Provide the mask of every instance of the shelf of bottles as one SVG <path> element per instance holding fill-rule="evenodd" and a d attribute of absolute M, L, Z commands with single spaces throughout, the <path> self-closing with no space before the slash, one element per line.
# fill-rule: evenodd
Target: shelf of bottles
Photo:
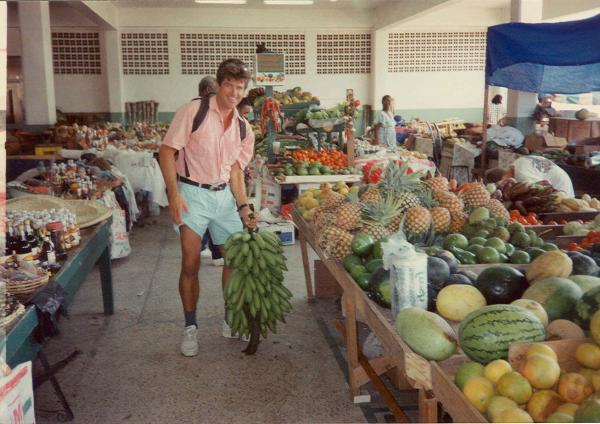
<path fill-rule="evenodd" d="M 39 266 L 52 273 L 57 272 L 60 267 L 60 263 L 66 259 L 68 250 L 79 245 L 81 239 L 80 230 L 76 222 L 76 216 L 69 210 L 63 208 L 59 209 L 49 209 L 38 211 L 7 211 L 5 224 L 6 232 L 6 240 L 4 256 L 0 260 L 5 267 L 18 267 L 20 263 L 24 262 Z"/>
<path fill-rule="evenodd" d="M 102 194 L 98 188 L 96 181 L 90 172 L 90 168 L 77 165 L 72 159 L 66 162 L 58 163 L 51 161 L 47 166 L 44 162 L 40 161 L 37 166 L 40 179 L 48 186 L 49 190 L 48 194 L 67 199 L 86 200 L 101 198 Z"/>

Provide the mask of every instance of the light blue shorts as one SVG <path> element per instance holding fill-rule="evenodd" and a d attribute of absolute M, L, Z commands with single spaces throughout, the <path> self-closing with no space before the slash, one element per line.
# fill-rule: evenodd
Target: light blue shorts
<path fill-rule="evenodd" d="M 214 245 L 223 245 L 231 234 L 243 230 L 242 222 L 236 208 L 236 202 L 229 186 L 220 191 L 213 191 L 185 183 L 179 182 L 179 189 L 182 196 L 186 202 L 190 212 L 182 211 L 182 218 L 183 224 L 187 226 L 202 238 L 207 229 L 209 230 Z M 179 234 L 179 227 L 174 225 L 175 231 Z"/>

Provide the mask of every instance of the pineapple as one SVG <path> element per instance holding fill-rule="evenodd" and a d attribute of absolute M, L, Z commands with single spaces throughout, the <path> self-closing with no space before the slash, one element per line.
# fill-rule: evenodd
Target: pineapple
<path fill-rule="evenodd" d="M 452 233 L 457 233 L 461 231 L 468 220 L 468 216 L 465 212 L 460 212 L 455 214 L 451 214 L 450 231 Z"/>
<path fill-rule="evenodd" d="M 364 204 L 372 203 L 376 203 L 382 200 L 381 193 L 378 187 L 369 187 L 360 197 L 360 202 Z"/>
<path fill-rule="evenodd" d="M 330 227 L 335 227 L 337 223 L 337 215 L 334 213 L 326 211 L 323 213 L 320 207 L 313 216 L 313 220 L 315 229 L 319 233 Z M 318 216 L 317 212 L 321 212 Z"/>
<path fill-rule="evenodd" d="M 441 191 L 445 192 L 449 191 L 449 183 L 447 178 L 440 176 L 435 177 L 431 177 L 423 181 L 423 183 L 431 192 Z"/>
<path fill-rule="evenodd" d="M 344 203 L 336 210 L 337 220 L 337 226 L 342 229 L 347 230 L 351 230 L 356 229 L 361 227 L 361 207 L 359 203 L 357 197 L 353 197 L 350 201 Z"/>
<path fill-rule="evenodd" d="M 429 231 L 432 223 L 432 217 L 428 209 L 419 206 L 408 209 L 405 214 L 405 228 L 407 232 L 415 234 L 423 234 Z"/>
<path fill-rule="evenodd" d="M 440 207 L 434 207 L 430 210 L 433 223 L 433 226 L 435 233 L 447 233 L 450 228 L 451 219 L 451 215 L 447 208 Z"/>
<path fill-rule="evenodd" d="M 421 202 L 424 207 L 428 209 L 430 213 L 433 226 L 435 233 L 447 233 L 449 229 L 451 218 L 450 212 L 445 208 L 439 206 L 439 202 L 433 198 L 431 193 L 427 193 L 421 197 Z"/>
<path fill-rule="evenodd" d="M 328 190 L 322 193 L 323 201 L 322 206 L 326 209 L 330 210 L 334 210 L 340 206 L 345 200 L 345 196 L 339 193 L 332 190 Z"/>
<path fill-rule="evenodd" d="M 463 212 L 464 206 L 463 202 L 453 193 L 449 192 L 442 192 L 438 191 L 433 193 L 435 200 L 437 200 L 440 206 L 448 209 L 451 215 L 455 215 L 459 214 Z"/>
<path fill-rule="evenodd" d="M 363 204 L 363 208 L 362 221 L 364 225 L 361 232 L 371 235 L 375 240 L 379 240 L 391 234 L 391 230 L 387 227 L 391 225 L 392 220 L 401 214 L 401 209 L 400 202 L 390 197 L 388 197 L 376 203 Z"/>
<path fill-rule="evenodd" d="M 484 206 L 488 203 L 490 199 L 490 195 L 486 188 L 483 184 L 478 182 L 465 184 L 463 189 L 460 192 L 459 196 L 463 201 L 466 206 L 475 207 Z"/>
<path fill-rule="evenodd" d="M 396 197 L 401 193 L 408 192 L 419 195 L 428 189 L 420 181 L 421 174 L 417 173 L 407 174 L 408 166 L 407 164 L 400 165 L 396 162 L 390 160 L 379 186 L 384 195 Z"/>
<path fill-rule="evenodd" d="M 486 205 L 484 206 L 488 209 L 489 209 L 491 214 L 495 216 L 502 217 L 503 217 L 510 221 L 510 215 L 508 211 L 502 202 L 496 199 L 490 199 Z"/>
<path fill-rule="evenodd" d="M 331 226 L 324 229 L 320 234 L 317 241 L 319 246 L 327 255 L 336 259 L 341 260 L 352 251 L 351 245 L 353 237 L 351 233 L 336 227 Z"/>

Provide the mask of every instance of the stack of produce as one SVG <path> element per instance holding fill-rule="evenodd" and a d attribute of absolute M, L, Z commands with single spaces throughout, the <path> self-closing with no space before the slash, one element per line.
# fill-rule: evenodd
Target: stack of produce
<path fill-rule="evenodd" d="M 224 292 L 226 307 L 226 320 L 233 333 L 251 337 L 246 353 L 253 354 L 256 350 L 259 334 L 266 338 L 269 330 L 276 332 L 276 321 L 285 322 L 284 316 L 291 311 L 290 299 L 293 295 L 283 284 L 283 271 L 287 271 L 286 260 L 279 238 L 275 233 L 269 232 L 252 233 L 247 231 L 241 231 L 230 236 L 225 245 L 225 260 L 232 272 Z"/>
<path fill-rule="evenodd" d="M 503 181 L 498 184 L 498 191 L 494 193 L 494 197 L 503 201 L 507 209 L 517 209 L 521 214 L 526 215 L 530 212 L 540 213 L 541 212 L 552 212 L 558 209 L 558 193 L 551 185 L 544 183 L 532 183 L 518 182 L 513 178 Z"/>
<path fill-rule="evenodd" d="M 348 107 L 348 103 L 344 101 L 331 108 L 326 109 L 313 106 L 299 111 L 293 117 L 299 122 L 309 123 L 310 120 L 326 120 L 342 118 L 350 113 L 350 109 Z M 359 117 L 359 111 L 355 109 L 353 112 L 353 118 L 355 119 Z M 354 107 L 356 108 L 361 104 L 357 99 L 354 103 Z"/>
<path fill-rule="evenodd" d="M 323 202 L 323 198 L 322 193 L 331 190 L 345 196 L 352 192 L 358 192 L 358 186 L 349 187 L 346 183 L 340 181 L 332 185 L 328 183 L 322 183 L 319 189 L 310 189 L 303 192 L 295 202 L 295 206 L 304 219 L 309 222 L 313 220 L 313 216 L 317 209 Z"/>
<path fill-rule="evenodd" d="M 587 212 L 600 211 L 600 200 L 587 194 L 583 194 L 580 199 L 568 197 L 564 192 L 555 192 L 555 202 L 557 206 L 555 210 L 558 212 Z"/>
<path fill-rule="evenodd" d="M 348 166 L 348 158 L 346 154 L 336 149 L 323 149 L 319 150 L 311 149 L 304 149 L 300 150 L 297 150 L 292 153 L 292 159 L 296 162 L 301 162 L 303 161 L 311 165 L 316 162 L 320 165 L 327 166 L 333 170 L 340 170 Z"/>
<path fill-rule="evenodd" d="M 510 210 L 510 222 L 517 222 L 521 224 L 526 226 L 531 225 L 543 225 L 543 222 L 539 220 L 537 216 L 534 212 L 530 212 L 523 216 L 520 211 L 516 209 Z M 551 225 L 553 224 L 548 224 Z"/>
<path fill-rule="evenodd" d="M 332 169 L 330 166 L 322 164 L 318 161 L 314 161 L 309 164 L 305 161 L 297 161 L 292 164 L 287 162 L 283 168 L 279 168 L 273 171 L 273 175 L 277 177 L 290 176 L 308 176 L 331 175 L 350 175 L 353 171 L 349 168 L 342 168 Z"/>
<path fill-rule="evenodd" d="M 526 350 L 522 363 L 515 363 L 515 367 L 505 360 L 497 359 L 484 366 L 476 362 L 468 362 L 459 368 L 455 376 L 455 382 L 470 402 L 492 422 L 553 422 L 558 423 L 581 422 L 600 422 L 600 402 L 598 395 L 600 382 L 600 312 L 596 312 L 592 332 L 595 342 L 583 342 L 572 346 L 577 364 L 566 371 L 561 368 L 560 359 L 551 346 L 541 343 L 534 343 Z"/>
<path fill-rule="evenodd" d="M 318 103 L 318 98 L 307 91 L 303 91 L 301 87 L 295 87 L 284 92 L 275 91 L 273 94 L 273 99 L 283 105 L 306 103 L 311 102 Z M 266 98 L 265 95 L 265 90 L 262 86 L 249 91 L 248 95 L 248 99 L 255 109 L 259 109 L 262 108 Z"/>
<path fill-rule="evenodd" d="M 600 230 L 600 215 L 598 215 L 591 221 L 585 223 L 581 220 L 567 222 L 563 228 L 563 234 L 570 236 L 587 236 L 589 232 L 596 232 Z"/>

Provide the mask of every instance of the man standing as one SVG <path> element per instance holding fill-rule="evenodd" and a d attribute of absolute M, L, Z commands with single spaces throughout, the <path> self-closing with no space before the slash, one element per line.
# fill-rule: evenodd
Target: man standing
<path fill-rule="evenodd" d="M 227 59 L 219 65 L 217 72 L 217 93 L 209 99 L 194 100 L 178 108 L 159 151 L 161 169 L 167 186 L 170 216 L 180 237 L 182 253 L 182 263 L 179 281 L 179 290 L 185 315 L 185 328 L 180 352 L 187 357 L 198 354 L 196 308 L 199 295 L 198 276 L 202 236 L 208 228 L 215 243 L 222 252 L 223 246 L 229 235 L 242 229 L 242 222 L 252 229 L 257 224 L 248 205 L 243 172 L 253 154 L 254 136 L 251 126 L 239 113 L 236 107 L 243 97 L 250 75 L 243 62 L 236 59 Z M 226 285 L 230 270 L 225 266 L 222 275 L 222 288 Z M 222 333 L 226 337 L 231 337 L 231 331 L 224 320 Z"/>

